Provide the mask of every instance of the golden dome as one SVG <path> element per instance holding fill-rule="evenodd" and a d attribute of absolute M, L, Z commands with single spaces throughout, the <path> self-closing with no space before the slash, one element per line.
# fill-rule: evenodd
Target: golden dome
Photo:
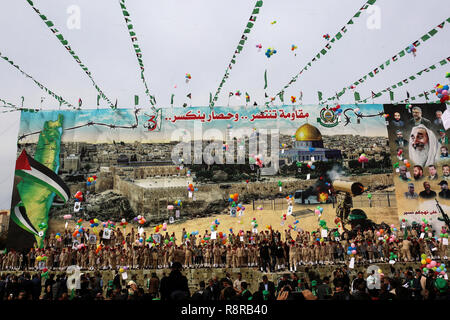
<path fill-rule="evenodd" d="M 322 141 L 322 136 L 319 130 L 315 127 L 307 123 L 298 128 L 295 134 L 296 141 Z"/>

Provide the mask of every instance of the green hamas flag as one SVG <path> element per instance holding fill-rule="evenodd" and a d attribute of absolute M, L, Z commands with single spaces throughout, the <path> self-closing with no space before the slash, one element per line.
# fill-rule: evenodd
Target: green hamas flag
<path fill-rule="evenodd" d="M 318 96 L 319 102 L 322 101 L 322 97 L 323 95 L 321 91 L 318 91 Z"/>
<path fill-rule="evenodd" d="M 392 91 L 390 91 L 390 100 L 393 101 L 394 101 L 394 92 Z"/>
<path fill-rule="evenodd" d="M 173 93 L 171 96 L 171 105 L 173 105 L 174 95 Z"/>
<path fill-rule="evenodd" d="M 210 93 L 209 96 L 209 102 L 211 105 L 212 99 L 212 93 Z"/>
<path fill-rule="evenodd" d="M 101 96 L 99 95 L 97 95 L 97 106 L 99 106 Z"/>
<path fill-rule="evenodd" d="M 360 101 L 361 100 L 360 95 L 359 93 L 355 91 L 354 94 L 355 101 Z"/>
<path fill-rule="evenodd" d="M 137 95 L 134 96 L 135 104 L 136 106 L 139 105 L 139 96 Z"/>
<path fill-rule="evenodd" d="M 267 70 L 265 70 L 264 76 L 265 86 L 264 84 L 264 89 L 268 88 L 267 87 Z"/>

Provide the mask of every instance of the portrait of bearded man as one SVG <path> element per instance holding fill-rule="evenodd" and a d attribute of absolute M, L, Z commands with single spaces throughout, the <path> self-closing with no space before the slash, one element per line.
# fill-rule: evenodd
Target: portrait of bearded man
<path fill-rule="evenodd" d="M 441 146 L 434 133 L 429 129 L 422 124 L 412 128 L 410 137 L 409 150 L 409 156 L 412 161 L 416 164 L 423 166 L 428 166 L 434 164 L 439 161 L 440 157 L 440 148 Z"/>

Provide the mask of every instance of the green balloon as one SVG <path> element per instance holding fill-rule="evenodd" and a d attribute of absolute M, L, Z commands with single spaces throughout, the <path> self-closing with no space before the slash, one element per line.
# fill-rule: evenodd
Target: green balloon
<path fill-rule="evenodd" d="M 170 241 L 166 239 L 164 242 L 166 243 L 164 244 L 168 244 L 169 242 Z"/>

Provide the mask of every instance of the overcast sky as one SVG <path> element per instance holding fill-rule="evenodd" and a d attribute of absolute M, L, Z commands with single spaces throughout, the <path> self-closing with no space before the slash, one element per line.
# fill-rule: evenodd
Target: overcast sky
<path fill-rule="evenodd" d="M 126 4 L 142 50 L 147 82 L 160 107 L 170 107 L 170 95 L 175 94 L 174 104 L 179 106 L 188 101 L 185 94 L 192 93 L 191 105 L 204 106 L 208 104 L 210 91 L 214 94 L 232 57 L 256 1 L 178 0 L 153 1 L 127 0 Z M 282 0 L 266 0 L 243 50 L 239 55 L 216 105 L 228 105 L 228 91 L 248 92 L 253 101 L 263 102 L 265 90 L 272 97 L 321 50 L 326 43 L 322 36 L 328 32 L 333 37 L 365 2 L 364 0 L 314 1 Z M 285 100 L 303 90 L 303 103 L 317 104 L 317 91 L 321 90 L 326 98 L 362 77 L 446 19 L 449 11 L 443 0 L 378 0 L 376 4 L 380 10 L 381 29 L 368 29 L 367 24 L 368 14 L 364 13 L 354 21 L 342 39 L 332 44 L 333 48 L 307 71 L 286 91 Z M 148 105 L 137 62 L 118 1 L 110 0 L 34 0 L 36 7 L 52 21 L 91 72 L 95 81 L 112 101 L 118 100 L 118 107 L 134 106 L 134 95 L 139 94 L 142 107 Z M 0 2 L 0 52 L 11 59 L 30 75 L 74 105 L 82 98 L 84 107 L 96 107 L 97 93 L 88 77 L 25 0 Z M 409 54 L 357 88 L 362 98 L 370 96 L 370 92 L 383 89 L 450 55 L 449 25 L 418 48 L 416 58 Z M 57 102 L 5 61 L 0 60 L 0 98 L 20 106 L 23 95 L 27 107 L 39 107 L 41 97 L 46 97 L 41 107 L 50 109 L 58 106 Z M 12 182 L 19 117 L 17 113 L 0 114 L 0 130 L 5 150 L 2 154 L 0 174 L 0 208 L 8 208 Z M 449 68 L 439 67 L 396 91 L 396 100 L 406 98 L 406 89 L 413 95 L 432 88 L 438 82 L 443 83 Z M 80 7 L 81 29 L 67 28 L 68 9 L 72 4 Z M 274 47 L 278 52 L 269 59 L 263 54 L 267 47 Z M 353 95 L 350 91 L 341 98 L 341 102 L 353 103 Z M 243 104 L 245 100 L 232 97 L 229 104 L 235 106 Z M 389 95 L 376 99 L 375 103 L 389 102 Z M 267 68 L 268 88 L 264 90 L 264 72 Z M 191 73 L 192 81 L 185 83 L 185 73 Z M 255 46 L 260 43 L 264 46 L 260 53 Z M 293 53 L 290 48 L 293 43 L 299 48 Z"/>

